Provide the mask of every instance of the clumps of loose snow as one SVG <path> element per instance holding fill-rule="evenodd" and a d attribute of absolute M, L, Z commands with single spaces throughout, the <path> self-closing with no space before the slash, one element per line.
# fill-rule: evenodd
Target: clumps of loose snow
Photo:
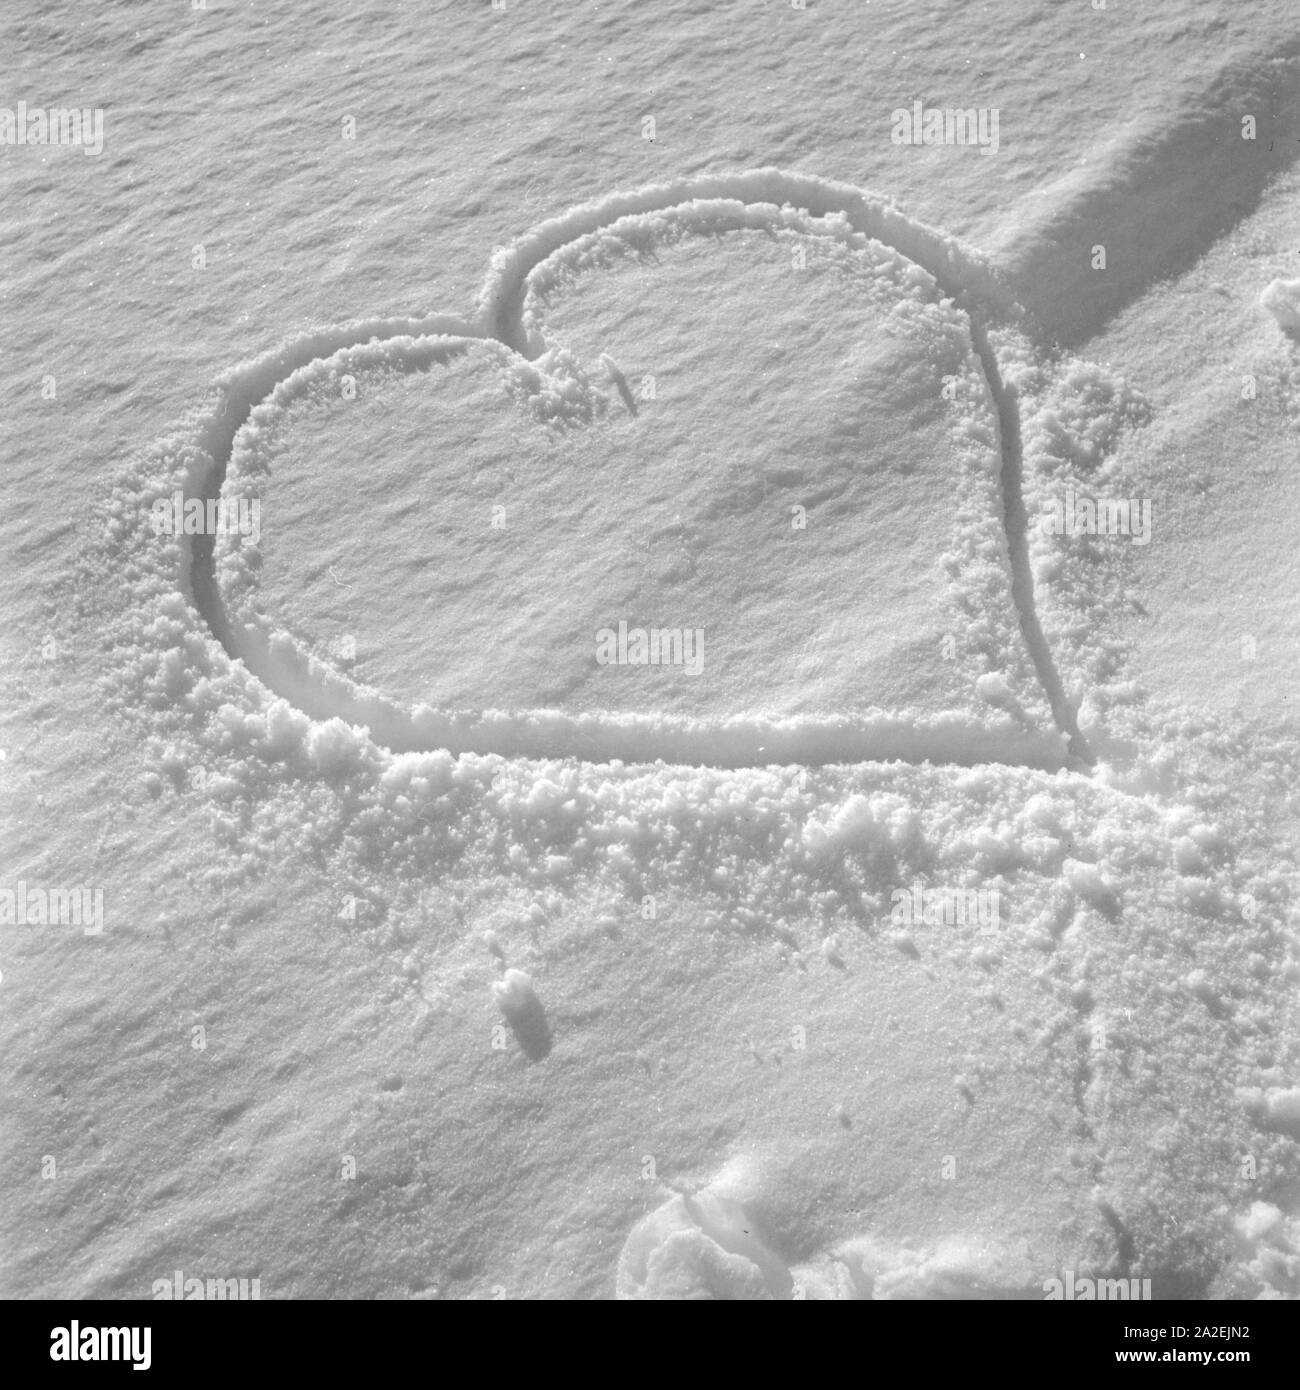
<path fill-rule="evenodd" d="M 720 1192 L 706 1188 L 693 1194 L 678 1194 L 640 1223 L 628 1236 L 619 1259 L 615 1295 L 623 1300 L 740 1299 L 790 1299 L 794 1283 L 789 1267 L 763 1242 L 742 1204 Z"/>
<path fill-rule="evenodd" d="M 1300 1216 L 1288 1215 L 1274 1203 L 1258 1200 L 1234 1218 L 1234 1230 L 1238 1243 L 1236 1262 L 1224 1290 L 1224 1297 L 1300 1300 Z"/>
<path fill-rule="evenodd" d="M 1119 905 L 1115 889 L 1097 864 L 1067 858 L 1063 866 L 1065 880 L 1076 895 L 1107 915 L 1114 915 L 1118 910 Z"/>
<path fill-rule="evenodd" d="M 1025 1257 L 973 1236 L 955 1235 L 921 1248 L 898 1247 L 871 1237 L 854 1238 L 837 1247 L 828 1258 L 812 1263 L 802 1282 L 805 1298 L 818 1298 L 886 1301 L 1009 1298 L 1043 1298 L 1043 1284 Z"/>
<path fill-rule="evenodd" d="M 1159 517 L 1148 509 L 1152 540 L 1138 547 L 1129 535 L 1089 533 L 1079 518 L 1081 499 L 1131 502 L 1134 528 L 1139 525 L 1145 484 L 1125 470 L 1124 440 L 1149 422 L 1152 410 L 1144 397 L 1121 378 L 1096 365 L 1067 358 L 1052 370 L 1032 357 L 1019 354 L 1007 374 L 1019 400 L 1023 453 L 1022 486 L 1029 563 L 1032 574 L 1036 615 L 1084 737 L 1099 743 L 1101 754 L 1107 753 L 1106 723 L 1109 713 L 1138 701 L 1142 694 L 1127 677 L 1126 650 L 1118 635 L 1118 623 L 1126 612 L 1135 559 L 1158 541 Z M 1058 516 L 1064 529 L 1053 529 Z"/>
<path fill-rule="evenodd" d="M 1260 304 L 1276 321 L 1286 334 L 1300 336 L 1300 279 L 1274 279 L 1261 293 Z"/>
<path fill-rule="evenodd" d="M 1242 1104 L 1258 1122 L 1268 1128 L 1300 1134 L 1300 1085 L 1270 1085 L 1239 1088 L 1237 1094 Z"/>
<path fill-rule="evenodd" d="M 503 1015 L 510 1020 L 516 1019 L 539 1007 L 531 979 L 525 972 L 515 969 L 508 969 L 499 981 L 493 983 L 492 988 L 493 997 Z"/>
<path fill-rule="evenodd" d="M 980 699 L 993 706 L 1016 710 L 1020 707 L 1015 697 L 1003 672 L 985 672 L 976 679 L 976 690 Z"/>
<path fill-rule="evenodd" d="M 748 1207 L 729 1193 L 732 1185 L 726 1174 L 693 1194 L 679 1192 L 637 1224 L 626 1239 L 617 1264 L 616 1297 L 621 1300 L 922 1300 L 998 1297 L 1042 1297 L 1042 1288 L 1025 1257 L 974 1238 L 954 1235 L 929 1247 L 905 1248 L 870 1237 L 854 1237 L 799 1263 L 790 1263 L 772 1248 Z"/>
<path fill-rule="evenodd" d="M 866 851 L 904 853 L 918 849 L 923 839 L 918 814 L 902 798 L 888 794 L 870 798 L 856 793 L 838 807 L 824 815 L 811 818 L 804 826 L 802 840 L 808 852 L 818 858 L 850 851 L 859 852 Z"/>
<path fill-rule="evenodd" d="M 551 1032 L 544 1007 L 536 992 L 531 977 L 525 972 L 516 968 L 508 968 L 499 981 L 493 982 L 491 992 L 498 1009 L 513 1031 L 522 1049 L 531 1060 L 541 1060 L 549 1052 L 551 1044 Z"/>
<path fill-rule="evenodd" d="M 595 388 L 586 370 L 570 350 L 557 346 L 530 360 L 513 358 L 504 369 L 504 380 L 513 399 L 538 422 L 561 428 L 588 424 L 604 415 L 608 408 L 607 396 Z"/>
<path fill-rule="evenodd" d="M 789 970 L 821 969 L 847 982 L 891 947 L 891 904 L 897 891 L 997 895 L 991 922 L 924 912 L 905 930 L 908 968 L 988 974 L 990 1007 L 1030 980 L 1040 1004 L 1007 1020 L 1044 1086 L 1077 1098 L 1080 1150 L 1133 1210 L 1149 1261 L 1180 1259 L 1158 1214 L 1173 1202 L 1234 1211 L 1284 1178 L 1285 1160 L 1267 1146 L 1285 1141 L 1295 1077 L 1270 1070 L 1278 981 L 1300 980 L 1286 875 L 1244 853 L 1233 825 L 1210 803 L 1170 804 L 1176 781 L 1132 795 L 1114 780 L 990 763 L 972 767 L 870 762 L 814 768 L 692 766 L 383 749 L 364 729 L 330 714 L 315 718 L 238 670 L 179 597 L 159 588 L 153 619 L 163 639 L 157 665 L 116 695 L 142 732 L 144 761 L 161 771 L 160 795 L 205 810 L 214 835 L 232 851 L 227 881 L 256 880 L 289 855 L 320 866 L 348 914 L 323 930 L 356 933 L 391 957 L 417 1012 L 447 991 L 437 953 L 492 912 L 498 960 L 542 980 L 569 916 L 579 912 L 650 939 L 673 926 L 678 903 L 687 902 L 705 941 L 767 946 Z M 801 1269 L 782 1259 L 800 1296 L 926 1297 L 957 1289 L 1013 1288 L 1018 1278 L 924 1245 L 861 1257 L 847 1250 Z M 628 1287 L 716 1291 L 709 1296 L 791 1296 L 754 1249 L 729 1249 L 704 1227 L 728 1231 L 735 1212 L 697 1221 L 682 1204 L 665 1239 L 647 1240 Z M 978 1106 L 982 1078 L 1004 1064 L 994 1034 L 978 1030 L 957 1070 Z M 1133 1142 L 1131 1125 L 1154 1109 L 1170 1117 L 1160 1146 Z M 550 1033 L 512 1027 L 520 1051 L 533 1062 L 545 1057 Z M 1261 1182 L 1253 1191 L 1223 1154 L 1259 1153 Z M 520 902 L 522 929 L 498 915 L 508 901 Z M 443 907 L 433 918 L 423 903 L 429 884 Z M 832 938 L 838 965 L 816 946 Z M 870 1121 L 855 1104 L 854 1130 Z M 1197 1173 L 1190 1197 L 1183 1173 Z"/>

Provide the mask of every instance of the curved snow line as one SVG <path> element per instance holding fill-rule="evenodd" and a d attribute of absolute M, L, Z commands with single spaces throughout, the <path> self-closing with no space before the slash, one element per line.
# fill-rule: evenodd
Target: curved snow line
<path fill-rule="evenodd" d="M 441 334 L 476 338 L 482 336 L 476 327 L 452 315 L 435 315 L 420 319 L 371 318 L 312 332 L 230 370 L 215 384 L 220 400 L 200 425 L 195 442 L 199 452 L 186 480 L 186 494 L 214 500 L 220 493 L 236 436 L 257 404 L 271 396 L 276 388 L 308 364 L 352 345 L 402 336 Z M 201 534 L 192 537 L 178 536 L 182 558 L 182 586 L 229 655 L 240 657 L 213 574 L 214 536 Z"/>
<path fill-rule="evenodd" d="M 295 374 L 325 359 L 386 341 L 392 362 L 407 368 L 480 342 L 497 344 L 525 358 L 543 351 L 526 333 L 523 309 L 529 272 L 564 245 L 630 215 L 708 199 L 795 206 L 820 217 L 836 215 L 922 266 L 971 317 L 973 343 L 998 409 L 1005 530 L 1013 577 L 1012 591 L 1029 651 L 1060 732 L 1026 731 L 1009 718 L 982 724 L 956 714 L 920 719 L 874 711 L 852 717 L 772 720 L 747 717 L 705 721 L 665 715 L 568 715 L 556 712 L 439 712 L 424 704 L 408 711 L 375 691 L 357 686 L 298 648 L 291 637 L 231 623 L 216 579 L 213 536 L 199 536 L 181 546 L 186 589 L 223 649 L 273 691 L 315 719 L 337 719 L 368 727 L 374 739 L 394 752 L 437 750 L 545 758 L 573 756 L 592 761 L 675 762 L 729 767 L 880 761 L 1011 764 L 1053 770 L 1089 759 L 1034 613 L 1020 475 L 1019 430 L 1014 398 L 1003 384 L 977 303 L 1009 316 L 1017 311 L 989 264 L 954 239 L 909 218 L 887 201 L 848 185 L 769 169 L 744 174 L 679 180 L 601 199 L 549 220 L 493 255 L 475 321 L 446 316 L 369 319 L 314 332 L 230 371 L 219 383 L 221 402 L 201 425 L 187 492 L 211 499 L 221 491 L 237 433 L 260 402 L 296 387 Z M 373 348 L 363 360 L 380 360 Z"/>
<path fill-rule="evenodd" d="M 984 325 L 971 315 L 972 338 L 998 411 L 999 441 L 1002 457 L 1001 484 L 1003 497 L 1004 525 L 1010 562 L 1012 596 L 1026 645 L 1057 725 L 1067 739 L 1072 757 L 1090 768 L 1094 763 L 1093 755 L 1079 727 L 1075 710 L 1068 700 L 1062 680 L 1041 626 L 1034 599 L 1034 584 L 1029 552 L 1028 518 L 1023 499 L 1023 452 L 1016 389 L 1004 381 Z"/>
<path fill-rule="evenodd" d="M 855 230 L 890 246 L 929 272 L 950 297 L 969 293 L 1009 315 L 1016 311 L 1011 295 L 994 266 L 955 239 L 907 216 L 887 199 L 844 183 L 769 168 L 745 173 L 686 178 L 611 195 L 577 207 L 542 223 L 493 255 L 477 308 L 484 331 L 527 357 L 530 345 L 521 319 L 526 279 L 532 269 L 566 244 L 632 214 L 658 212 L 700 200 L 729 200 L 744 204 L 795 207 L 819 217 L 841 214 Z"/>

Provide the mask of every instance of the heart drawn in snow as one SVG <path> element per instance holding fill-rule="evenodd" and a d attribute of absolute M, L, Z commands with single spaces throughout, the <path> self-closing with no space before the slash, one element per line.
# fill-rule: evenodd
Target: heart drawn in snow
<path fill-rule="evenodd" d="M 270 507 L 261 540 L 227 528 L 186 548 L 191 594 L 218 642 L 270 690 L 310 717 L 364 726 L 384 748 L 726 766 L 892 760 L 1066 766 L 1082 749 L 1033 611 L 1019 483 L 1019 430 L 987 332 L 1008 310 L 998 283 L 977 257 L 878 198 L 844 185 L 769 170 L 653 186 L 569 211 L 496 252 L 474 317 L 373 320 L 321 331 L 233 371 L 197 442 L 211 464 L 191 492 L 233 505 L 263 500 L 289 422 L 314 409 L 328 422 L 355 417 L 396 429 L 388 397 L 405 381 L 436 397 L 445 381 L 480 391 L 441 468 L 486 447 L 498 470 L 527 469 L 530 489 L 550 475 L 596 535 L 620 512 L 677 515 L 676 553 L 651 567 L 660 592 L 607 572 L 611 557 L 539 510 L 537 498 L 482 551 L 482 573 L 452 565 L 465 617 L 455 632 L 487 661 L 517 659 L 531 623 L 559 624 L 537 649 L 564 653 L 577 694 L 564 710 L 523 705 L 474 711 L 361 686 L 286 630 L 265 584 L 262 551 L 283 512 Z M 772 709 L 781 650 L 792 653 L 786 687 L 811 668 L 784 624 L 799 595 L 787 586 L 786 617 L 766 612 L 738 637 L 735 614 L 764 606 L 762 563 L 777 570 L 801 553 L 816 556 L 805 574 L 831 574 L 832 602 L 850 586 L 856 555 L 864 612 L 804 614 L 804 625 L 846 642 L 878 630 L 905 642 L 946 601 L 950 684 L 968 693 L 917 708 Z M 673 266 L 740 253 L 745 258 L 714 289 L 705 329 L 724 338 L 711 344 L 682 331 L 664 361 L 635 362 L 646 300 L 605 313 L 594 339 L 579 321 L 557 337 L 549 316 L 554 300 L 591 285 L 599 318 L 602 287 L 670 249 Z M 931 572 L 948 574 L 948 593 L 911 595 L 912 610 L 893 605 L 871 533 L 852 529 L 916 516 L 926 514 Z M 607 683 L 611 676 L 672 674 L 681 692 L 704 659 L 721 671 L 717 693 L 741 710 L 599 708 L 601 690 L 654 703 L 669 687 Z M 774 350 L 772 373 L 757 377 L 729 421 L 709 389 L 673 389 L 673 369 L 707 352 L 722 379 L 754 348 Z M 792 295 L 799 310 L 771 343 L 720 291 L 751 272 L 761 280 L 761 303 Z M 863 440 L 864 400 L 911 402 L 934 427 L 924 436 L 903 410 L 892 440 Z M 377 554 L 371 530 L 372 608 L 400 581 L 402 555 Z M 651 628 L 670 671 L 624 667 Z M 465 633 L 477 609 L 502 632 L 496 647 Z M 493 574 L 515 566 L 506 612 L 493 610 Z M 648 466 L 598 472 L 612 455 L 640 449 Z M 370 456 L 355 448 L 356 506 L 372 505 L 364 495 Z M 653 461 L 675 441 L 676 472 L 655 478 Z M 852 477 L 854 454 L 876 443 L 874 470 Z M 358 566 L 329 567 L 331 582 L 356 588 Z M 899 503 L 907 488 L 939 486 L 920 506 Z M 428 437 L 423 467 L 449 443 Z M 504 380 L 515 399 L 485 404 Z M 472 524 L 487 532 L 491 508 L 480 506 Z M 818 470 L 829 459 L 840 465 L 833 485 Z M 644 381 L 657 367 L 669 390 Z M 797 371 L 815 353 L 812 380 Z M 445 425 L 462 397 L 442 405 Z M 557 574 L 540 582 L 548 554 Z M 608 339 L 622 317 L 625 340 Z M 723 632 L 707 619 L 727 611 Z"/>

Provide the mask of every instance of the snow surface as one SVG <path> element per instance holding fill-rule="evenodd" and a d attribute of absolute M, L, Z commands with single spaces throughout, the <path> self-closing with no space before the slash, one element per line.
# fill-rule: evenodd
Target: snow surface
<path fill-rule="evenodd" d="M 7 590 L 4 889 L 103 888 L 105 930 L 0 922 L 0 1046 L 5 1084 L 0 1293 L 139 1298 L 171 1274 L 259 1278 L 264 1297 L 1037 1298 L 1058 1274 L 1151 1278 L 1158 1298 L 1300 1295 L 1297 834 L 1296 287 L 1300 33 L 1287 5 L 866 5 L 282 6 L 208 4 L 205 10 L 12 6 L 0 21 L 6 103 L 105 106 L 105 151 L 2 146 Z M 1001 108 L 999 152 L 894 145 L 889 113 L 914 102 Z M 704 668 L 597 666 L 596 631 L 619 623 L 704 629 Z M 174 494 L 260 504 L 260 535 L 159 536 L 151 508 Z M 1042 517 L 1077 495 L 1151 501 L 1151 538 L 1053 533 Z M 945 917 L 932 895 L 997 911 Z"/>

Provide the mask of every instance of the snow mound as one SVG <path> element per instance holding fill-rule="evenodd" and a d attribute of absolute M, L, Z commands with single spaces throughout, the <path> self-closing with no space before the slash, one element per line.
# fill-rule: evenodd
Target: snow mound
<path fill-rule="evenodd" d="M 1260 295 L 1260 305 L 1272 315 L 1284 332 L 1291 334 L 1300 334 L 1300 279 L 1274 279 Z"/>
<path fill-rule="evenodd" d="M 636 1225 L 625 1242 L 618 1264 L 615 1296 L 621 1300 L 925 1300 L 1042 1297 L 1042 1280 L 1036 1280 L 1025 1256 L 958 1234 L 921 1248 L 901 1247 L 867 1236 L 853 1238 L 809 1260 L 789 1265 L 764 1239 L 755 1221 L 740 1200 L 725 1194 L 726 1178 L 692 1195 L 678 1193 Z"/>

